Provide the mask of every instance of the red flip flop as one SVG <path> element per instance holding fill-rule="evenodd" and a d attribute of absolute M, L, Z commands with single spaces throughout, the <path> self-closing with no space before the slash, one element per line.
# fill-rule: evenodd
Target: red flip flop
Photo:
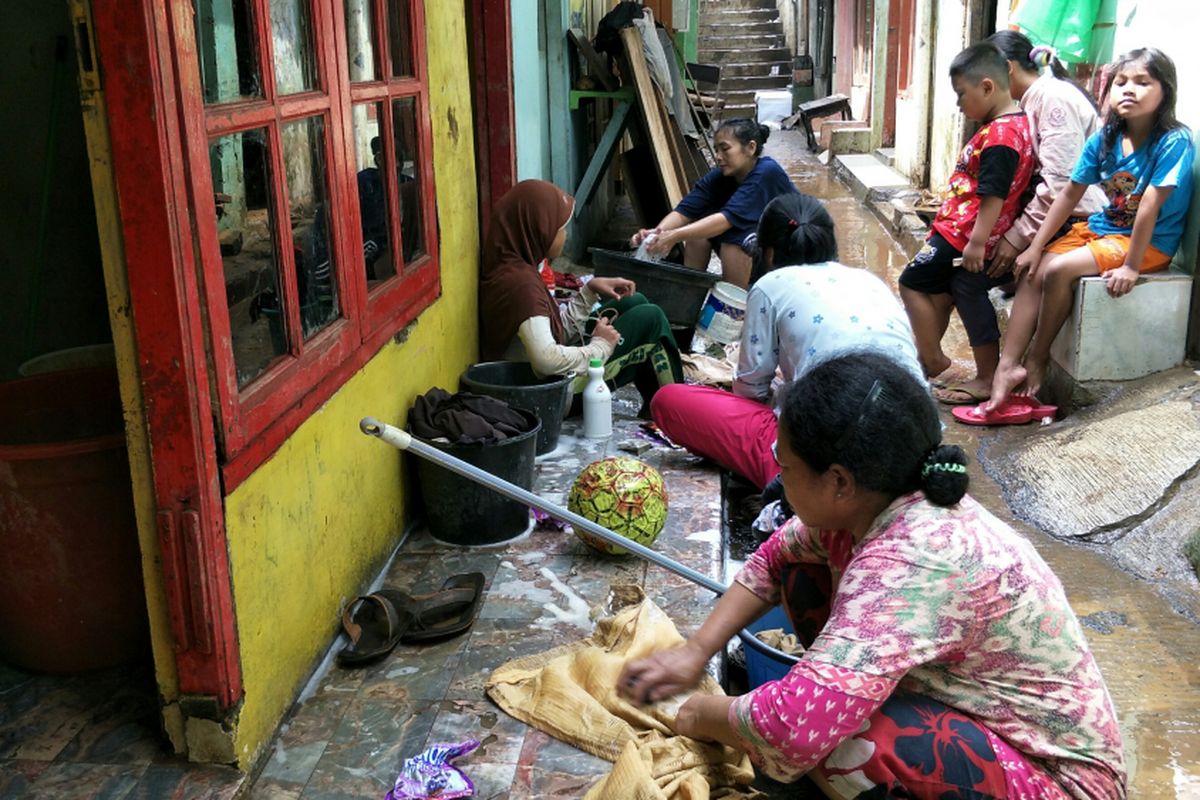
<path fill-rule="evenodd" d="M 996 408 L 991 411 L 986 411 L 986 403 L 968 407 L 955 407 L 950 410 L 956 420 L 964 424 L 982 426 L 1013 425 L 1025 424 L 1035 419 L 1053 418 L 1057 412 L 1056 406 L 1042 404 L 1035 398 L 1015 395 L 1007 398 Z"/>

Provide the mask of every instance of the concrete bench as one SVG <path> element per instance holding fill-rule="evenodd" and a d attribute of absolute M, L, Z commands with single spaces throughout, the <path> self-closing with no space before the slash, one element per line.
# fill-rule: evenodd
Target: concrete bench
<path fill-rule="evenodd" d="M 1051 358 L 1077 382 L 1133 379 L 1178 366 L 1184 362 L 1189 309 L 1191 300 L 1193 276 L 1173 265 L 1169 270 L 1142 276 L 1130 294 L 1120 298 L 1111 298 L 1107 293 L 1104 280 L 1098 277 L 1082 278 L 1076 290 L 1072 312 L 1051 347 Z"/>

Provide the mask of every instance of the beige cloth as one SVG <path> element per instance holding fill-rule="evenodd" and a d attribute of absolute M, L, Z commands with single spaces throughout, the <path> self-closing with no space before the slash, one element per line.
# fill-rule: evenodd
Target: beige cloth
<path fill-rule="evenodd" d="M 757 793 L 745 788 L 754 777 L 750 762 L 743 753 L 722 745 L 704 743 L 672 733 L 676 712 L 688 695 L 681 695 L 650 706 L 636 706 L 618 696 L 614 687 L 625 662 L 684 642 L 673 623 L 653 602 L 643 599 L 597 621 L 595 633 L 588 639 L 509 662 L 496 670 L 486 684 L 487 694 L 508 714 L 594 755 L 616 762 L 612 771 L 587 793 L 588 800 L 704 800 L 708 798 L 750 797 Z M 721 688 L 707 674 L 695 692 L 721 695 Z"/>

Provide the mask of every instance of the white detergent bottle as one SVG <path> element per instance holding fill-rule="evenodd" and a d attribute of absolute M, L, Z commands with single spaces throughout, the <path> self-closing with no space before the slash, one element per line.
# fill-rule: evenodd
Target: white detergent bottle
<path fill-rule="evenodd" d="M 612 399 L 611 392 L 604 380 L 604 362 L 598 358 L 592 358 L 589 363 L 588 372 L 589 380 L 583 392 L 584 437 L 598 439 L 610 437 L 612 431 Z"/>

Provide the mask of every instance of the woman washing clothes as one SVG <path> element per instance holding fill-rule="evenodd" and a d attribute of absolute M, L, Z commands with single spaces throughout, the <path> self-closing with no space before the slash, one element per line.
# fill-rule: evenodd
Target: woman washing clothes
<path fill-rule="evenodd" d="M 586 384 L 586 371 L 590 358 L 605 360 L 605 378 L 614 387 L 634 382 L 647 403 L 660 386 L 682 381 L 682 369 L 677 348 L 664 312 L 636 291 L 635 282 L 621 278 L 591 277 L 567 306 L 561 310 L 540 277 L 538 265 L 561 254 L 574 204 L 573 197 L 548 182 L 530 179 L 517 184 L 496 205 L 483 248 L 480 290 L 481 354 L 485 360 L 527 361 L 538 376 L 576 375 L 573 391 L 580 392 Z"/>
<path fill-rule="evenodd" d="M 870 349 L 886 354 L 918 378 L 923 376 L 906 313 L 887 284 L 865 270 L 838 264 L 834 222 L 818 199 L 794 192 L 776 198 L 767 205 L 758 224 L 752 280 L 731 393 L 716 388 L 679 384 L 664 388 L 652 401 L 651 416 L 662 431 L 675 443 L 712 460 L 764 489 L 780 471 L 770 449 L 776 438 L 777 420 L 772 401 L 772 385 L 778 367 L 786 386 L 813 365 L 843 351 Z"/>
<path fill-rule="evenodd" d="M 637 247 L 652 233 L 655 237 L 646 249 L 651 256 L 664 257 L 678 242 L 684 245 L 684 265 L 705 270 L 715 248 L 721 262 L 723 279 L 742 288 L 748 287 L 752 262 L 743 242 L 754 232 L 764 208 L 774 197 L 797 192 L 788 175 L 775 160 L 761 154 L 770 132 L 768 128 L 751 119 L 740 118 L 722 122 L 714 137 L 716 166 L 700 179 L 690 193 L 653 229 L 641 229 L 631 239 L 632 246 Z"/>
<path fill-rule="evenodd" d="M 657 702 L 694 686 L 709 660 L 739 630 L 781 601 L 807 649 L 787 674 L 740 697 L 692 696 L 677 711 L 676 733 L 740 748 L 769 776 L 791 782 L 806 774 L 830 797 L 1124 799 L 1126 779 L 1120 730 L 1106 686 L 1060 583 L 1031 543 L 969 498 L 965 453 L 942 443 L 938 413 L 923 381 L 881 354 L 844 355 L 813 368 L 786 390 L 779 422 L 777 451 L 785 493 L 796 514 L 756 550 L 702 626 L 684 644 L 626 664 L 616 690 L 633 703 Z"/>

